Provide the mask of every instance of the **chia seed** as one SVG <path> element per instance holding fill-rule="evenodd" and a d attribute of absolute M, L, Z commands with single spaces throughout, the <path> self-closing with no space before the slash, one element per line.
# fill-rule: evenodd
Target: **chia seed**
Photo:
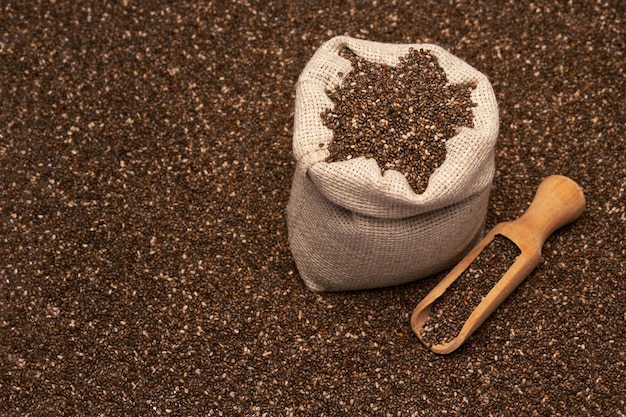
<path fill-rule="evenodd" d="M 416 193 L 422 193 L 426 190 L 430 176 L 443 162 L 446 156 L 446 141 L 455 136 L 460 126 L 473 127 L 473 119 L 471 93 L 476 86 L 472 83 L 450 84 L 445 72 L 434 55 L 430 51 L 410 49 L 408 54 L 400 58 L 397 66 L 369 62 L 346 47 L 339 54 L 351 62 L 352 68 L 339 87 L 326 91 L 335 106 L 321 114 L 324 124 L 335 132 L 328 149 L 330 153 L 327 162 L 347 160 L 357 157 L 375 158 L 382 171 L 395 170 L 402 172 Z"/>
<path fill-rule="evenodd" d="M 108 2 L 48 2 L 3 1 L 0 14 L 0 404 L 0 416 L 54 415 L 249 416 L 426 416 L 430 415 L 613 416 L 625 415 L 626 320 L 626 152 L 624 66 L 624 2 L 492 2 L 378 2 L 378 6 L 357 8 L 353 2 L 259 2 L 126 1 Z M 543 247 L 543 262 L 460 351 L 444 356 L 433 355 L 417 340 L 409 325 L 409 313 L 440 277 L 380 290 L 319 295 L 304 288 L 289 252 L 284 212 L 294 169 L 291 143 L 296 79 L 317 47 L 332 36 L 345 33 L 386 42 L 436 42 L 489 75 L 497 96 L 501 118 L 494 180 L 486 227 L 519 216 L 547 171 L 570 176 L 584 186 L 589 208 L 580 220 L 551 236 Z"/>

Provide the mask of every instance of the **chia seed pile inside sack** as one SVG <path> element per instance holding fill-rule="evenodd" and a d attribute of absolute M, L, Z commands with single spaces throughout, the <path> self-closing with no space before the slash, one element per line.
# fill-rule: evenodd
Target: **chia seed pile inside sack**
<path fill-rule="evenodd" d="M 446 156 L 446 141 L 456 135 L 460 126 L 473 127 L 471 91 L 476 87 L 473 83 L 449 84 L 444 70 L 439 66 L 437 58 L 428 51 L 410 49 L 407 55 L 399 58 L 399 66 L 393 66 L 369 62 L 346 47 L 340 54 L 351 61 L 352 69 L 339 86 L 326 92 L 334 104 L 334 108 L 321 113 L 325 125 L 334 131 L 333 139 L 329 146 L 328 162 L 342 161 L 361 156 L 375 158 L 382 170 L 396 170 L 403 173 L 416 193 L 423 193 L 434 170 L 442 164 Z"/>
<path fill-rule="evenodd" d="M 496 235 L 491 243 L 486 246 L 470 265 L 433 304 L 431 308 L 431 316 L 426 322 L 421 333 L 422 340 L 430 346 L 448 342 L 458 335 L 471 313 L 513 264 L 521 252 L 515 243 L 501 235 Z"/>

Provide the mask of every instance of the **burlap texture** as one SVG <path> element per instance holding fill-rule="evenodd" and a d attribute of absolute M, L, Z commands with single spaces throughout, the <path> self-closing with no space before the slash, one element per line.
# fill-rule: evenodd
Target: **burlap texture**
<path fill-rule="evenodd" d="M 498 107 L 493 90 L 486 76 L 440 47 L 429 44 L 388 44 L 366 41 L 342 36 L 331 39 L 318 49 L 303 71 L 297 83 L 293 146 L 296 165 L 287 212 L 287 221 L 290 247 L 301 277 L 310 289 L 317 291 L 355 290 L 401 284 L 439 272 L 455 263 L 482 234 L 494 169 L 494 149 L 498 131 Z M 334 105 L 324 91 L 341 83 L 341 72 L 345 76 L 351 69 L 350 61 L 339 56 L 339 51 L 346 46 L 369 61 L 397 66 L 400 58 L 408 53 L 410 47 L 427 50 L 437 57 L 451 84 L 473 82 L 477 85 L 472 93 L 474 128 L 461 127 L 457 135 L 446 142 L 447 154 L 445 161 L 431 176 L 426 191 L 421 194 L 415 193 L 401 173 L 391 170 L 382 172 L 375 159 L 361 157 L 339 162 L 327 163 L 327 145 L 320 149 L 320 143 L 329 144 L 334 133 L 323 124 L 321 113 Z"/>

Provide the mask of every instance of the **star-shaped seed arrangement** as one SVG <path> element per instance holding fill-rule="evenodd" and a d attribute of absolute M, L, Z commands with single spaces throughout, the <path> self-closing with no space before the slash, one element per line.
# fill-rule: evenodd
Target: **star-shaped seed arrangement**
<path fill-rule="evenodd" d="M 339 54 L 350 61 L 352 68 L 338 87 L 325 91 L 335 106 L 321 113 L 324 125 L 333 130 L 333 138 L 328 147 L 329 155 L 327 162 L 343 161 L 362 156 L 375 159 L 382 170 L 396 170 L 403 173 L 414 191 L 419 194 L 425 192 L 431 173 L 444 162 L 446 155 L 446 141 L 456 135 L 460 126 L 473 127 L 473 118 L 471 92 L 477 86 L 473 83 L 453 84 L 449 83 L 445 72 L 434 55 L 428 50 L 411 48 L 405 56 L 399 58 L 399 64 L 395 66 L 367 61 L 348 48 L 344 48 Z"/>

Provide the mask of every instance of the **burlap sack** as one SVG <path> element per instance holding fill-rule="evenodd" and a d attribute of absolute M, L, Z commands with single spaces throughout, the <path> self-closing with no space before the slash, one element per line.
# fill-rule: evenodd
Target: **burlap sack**
<path fill-rule="evenodd" d="M 301 277 L 310 289 L 316 291 L 335 291 L 365 289 L 406 283 L 441 271 L 453 265 L 482 235 L 494 169 L 494 149 L 498 131 L 498 109 L 494 93 L 487 78 L 471 66 L 439 47 L 431 44 L 387 44 L 367 41 L 341 36 L 332 39 L 320 47 L 304 69 L 297 83 L 293 145 L 296 167 L 287 210 L 287 221 L 290 247 Z M 328 163 L 324 161 L 328 156 L 327 145 L 320 149 L 320 143 L 330 144 L 334 133 L 323 124 L 321 113 L 334 105 L 325 91 L 331 87 L 337 86 L 351 69 L 351 62 L 338 55 L 345 46 L 369 61 L 394 65 L 413 48 L 428 50 L 436 56 L 450 83 L 475 82 L 476 86 L 472 93 L 474 128 L 461 127 L 457 135 L 446 142 L 447 154 L 445 161 L 431 176 L 426 191 L 421 194 L 415 193 L 401 173 L 391 170 L 382 173 L 375 159 L 360 157 L 345 161 Z"/>

